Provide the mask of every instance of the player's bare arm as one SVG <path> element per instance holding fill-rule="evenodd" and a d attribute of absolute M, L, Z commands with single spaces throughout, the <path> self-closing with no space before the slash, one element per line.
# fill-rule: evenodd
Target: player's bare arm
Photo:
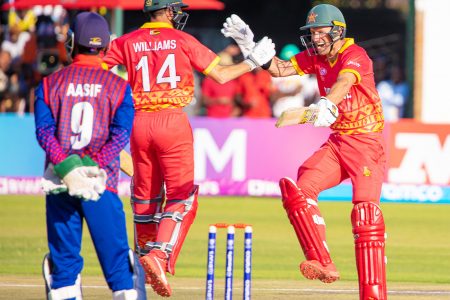
<path fill-rule="evenodd" d="M 337 106 L 346 96 L 349 92 L 352 85 L 356 83 L 357 79 L 353 73 L 348 72 L 344 72 L 339 75 L 336 81 L 332 86 L 330 91 L 325 97 L 321 97 L 317 105 L 313 104 L 311 105 L 318 108 L 317 118 L 314 123 L 314 127 L 328 127 L 334 123 L 337 119 L 339 115 L 339 110 Z"/>
<path fill-rule="evenodd" d="M 207 75 L 217 82 L 221 84 L 223 84 L 240 76 L 250 71 L 251 67 L 247 64 L 243 62 L 235 65 L 230 65 L 226 66 L 222 65 L 216 65 Z"/>
<path fill-rule="evenodd" d="M 328 127 L 332 125 L 337 119 L 339 115 L 339 110 L 337 106 L 344 98 L 349 92 L 352 85 L 356 83 L 356 78 L 354 74 L 349 72 L 344 72 L 339 75 L 335 83 L 326 97 L 321 97 L 317 105 L 313 104 L 311 105 L 318 108 L 317 118 L 314 123 L 314 127 Z"/>
<path fill-rule="evenodd" d="M 351 87 L 357 82 L 357 80 L 356 76 L 352 73 L 348 72 L 344 72 L 339 75 L 336 82 L 332 87 L 330 91 L 326 96 L 328 100 L 332 101 L 336 105 L 340 103 L 349 92 Z"/>
<path fill-rule="evenodd" d="M 272 77 L 284 77 L 298 74 L 292 62 L 290 61 L 283 60 L 277 57 L 274 57 L 270 66 L 268 70 Z"/>

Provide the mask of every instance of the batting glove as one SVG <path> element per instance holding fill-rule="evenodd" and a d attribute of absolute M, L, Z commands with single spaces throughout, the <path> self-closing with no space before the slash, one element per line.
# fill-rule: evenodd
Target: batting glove
<path fill-rule="evenodd" d="M 44 173 L 43 177 L 41 180 L 41 187 L 42 189 L 45 194 L 57 194 L 67 192 L 68 190 L 67 186 L 63 183 L 61 179 L 54 173 L 54 166 L 51 162 L 46 169 Z"/>
<path fill-rule="evenodd" d="M 251 52 L 255 45 L 254 39 L 254 35 L 252 31 L 248 25 L 238 16 L 233 14 L 227 18 L 225 22 L 221 31 L 224 36 L 233 38 L 238 45 L 244 57 L 247 58 Z"/>
<path fill-rule="evenodd" d="M 264 65 L 270 62 L 276 53 L 275 49 L 275 45 L 270 38 L 265 37 L 259 41 L 255 46 L 252 51 L 244 62 L 250 66 L 252 71 L 256 67 Z"/>
<path fill-rule="evenodd" d="M 317 104 L 311 104 L 310 107 L 316 108 L 318 109 L 318 113 L 317 118 L 313 124 L 316 127 L 328 127 L 332 125 L 336 120 L 339 115 L 338 109 L 336 105 L 328 99 L 325 97 L 321 97 L 321 98 Z"/>

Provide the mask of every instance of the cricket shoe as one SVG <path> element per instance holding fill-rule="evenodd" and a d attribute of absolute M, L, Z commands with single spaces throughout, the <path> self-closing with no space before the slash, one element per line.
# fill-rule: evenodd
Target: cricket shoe
<path fill-rule="evenodd" d="M 306 260 L 300 264 L 300 270 L 303 275 L 308 279 L 312 280 L 317 279 L 325 283 L 331 283 L 337 280 L 339 280 L 340 276 L 333 263 L 323 266 L 319 261 L 315 260 Z"/>
<path fill-rule="evenodd" d="M 157 294 L 163 297 L 170 297 L 172 293 L 171 289 L 166 276 L 167 260 L 166 253 L 157 250 L 155 251 L 151 251 L 148 255 L 143 256 L 139 259 L 145 272 L 146 276 L 146 283 L 149 283 Z"/>

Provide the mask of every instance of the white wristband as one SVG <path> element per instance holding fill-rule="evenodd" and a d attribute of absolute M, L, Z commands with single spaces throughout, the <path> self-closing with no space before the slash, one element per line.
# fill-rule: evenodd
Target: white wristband
<path fill-rule="evenodd" d="M 251 59 L 245 59 L 243 62 L 247 64 L 250 68 L 250 71 L 254 70 L 257 66 L 258 67 Z"/>

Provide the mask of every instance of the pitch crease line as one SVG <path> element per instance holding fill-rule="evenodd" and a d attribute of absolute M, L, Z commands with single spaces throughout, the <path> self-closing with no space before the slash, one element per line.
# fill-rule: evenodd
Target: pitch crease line
<path fill-rule="evenodd" d="M 285 288 L 254 288 L 253 291 L 279 291 L 284 292 L 288 291 L 297 292 L 305 292 L 328 293 L 339 293 L 343 294 L 348 293 L 355 293 L 359 291 L 355 289 L 331 289 L 333 290 L 326 289 L 307 289 Z M 425 291 L 403 290 L 390 290 L 387 294 L 406 295 L 450 295 L 450 291 Z M 10 284 L 0 283 L 0 287 L 11 287 L 40 288 L 44 285 L 30 284 Z M 83 289 L 87 288 L 96 289 L 108 289 L 108 286 L 90 285 L 83 285 Z M 179 287 L 174 290 L 199 290 L 203 289 L 203 287 Z M 235 287 L 236 290 L 243 290 L 239 287 Z"/>

